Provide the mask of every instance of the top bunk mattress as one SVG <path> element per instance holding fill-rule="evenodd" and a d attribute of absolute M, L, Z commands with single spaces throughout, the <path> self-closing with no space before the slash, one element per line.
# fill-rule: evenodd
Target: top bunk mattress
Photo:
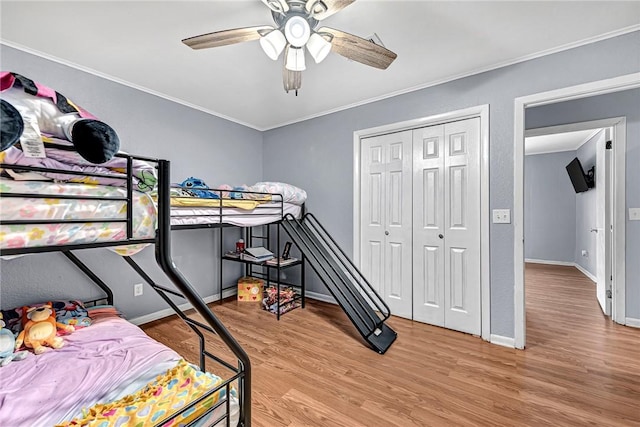
<path fill-rule="evenodd" d="M 24 221 L 42 220 L 42 223 L 36 223 L 17 225 L 0 224 L 0 249 L 62 245 L 86 244 L 127 240 L 126 222 L 113 222 L 117 219 L 126 219 L 126 202 L 122 200 L 114 200 L 55 198 L 38 198 L 25 196 L 23 197 L 0 197 L 0 216 L 3 221 L 13 220 Z M 0 178 L 0 190 L 2 194 L 10 193 L 110 198 L 126 198 L 127 193 L 126 188 L 75 183 L 62 183 L 51 181 L 18 181 L 10 179 Z M 133 191 L 133 239 L 149 239 L 155 237 L 156 219 L 156 207 L 148 193 Z M 130 255 L 140 250 L 145 245 L 132 245 L 118 248 L 118 253 Z M 86 222 L 68 223 L 50 223 L 51 220 L 86 220 Z"/>
<path fill-rule="evenodd" d="M 177 226 L 199 225 L 210 224 L 228 224 L 241 227 L 246 227 L 263 225 L 279 221 L 287 214 L 291 214 L 298 219 L 302 213 L 302 206 L 290 203 L 267 203 L 259 203 L 251 201 L 244 201 L 222 200 L 223 207 L 171 206 L 171 224 Z M 214 201 L 219 203 L 218 199 Z M 250 202 L 245 204 L 242 202 Z"/>
<path fill-rule="evenodd" d="M 126 198 L 126 189 L 121 187 L 48 181 L 22 181 L 0 178 L 0 190 L 1 194 L 20 193 L 22 197 L 0 197 L 0 218 L 4 221 L 27 221 L 42 220 L 42 223 L 14 225 L 0 224 L 0 249 L 11 249 L 123 241 L 127 239 L 126 222 L 115 222 L 114 219 L 125 220 L 127 213 L 126 201 L 120 200 L 56 198 L 54 195 L 111 198 Z M 290 213 L 298 219 L 304 210 L 300 205 L 289 203 L 262 202 L 254 200 L 218 200 L 194 198 L 188 201 L 171 198 L 171 224 L 175 226 L 190 226 L 224 224 L 245 227 L 267 224 L 281 220 L 283 216 Z M 157 217 L 156 203 L 148 193 L 133 191 L 133 239 L 154 239 Z M 144 248 L 144 244 L 114 247 L 115 251 L 122 255 L 132 255 Z M 87 222 L 62 223 L 51 223 L 52 220 L 79 220 Z M 28 194 L 53 195 L 49 198 L 28 197 Z"/>

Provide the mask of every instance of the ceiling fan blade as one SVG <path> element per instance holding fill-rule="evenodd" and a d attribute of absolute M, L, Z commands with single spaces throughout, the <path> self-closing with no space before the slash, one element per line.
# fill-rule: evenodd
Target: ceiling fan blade
<path fill-rule="evenodd" d="M 289 10 L 289 6 L 286 1 L 287 0 L 262 0 L 263 3 L 273 11 L 279 13 L 283 14 L 287 12 Z"/>
<path fill-rule="evenodd" d="M 194 49 L 201 49 L 217 47 L 239 43 L 259 39 L 261 36 L 261 31 L 266 31 L 273 30 L 273 27 L 269 26 L 256 26 L 252 27 L 240 28 L 215 32 L 200 35 L 181 40 L 183 43 Z"/>
<path fill-rule="evenodd" d="M 381 69 L 386 69 L 396 59 L 397 55 L 393 52 L 368 40 L 332 28 L 324 27 L 317 30 L 319 34 L 326 33 L 330 34 L 334 37 L 331 42 L 333 51 L 345 57 L 369 66 Z"/>
<path fill-rule="evenodd" d="M 305 6 L 306 10 L 311 14 L 313 18 L 317 20 L 321 20 L 325 19 L 348 6 L 356 0 L 308 0 Z"/>

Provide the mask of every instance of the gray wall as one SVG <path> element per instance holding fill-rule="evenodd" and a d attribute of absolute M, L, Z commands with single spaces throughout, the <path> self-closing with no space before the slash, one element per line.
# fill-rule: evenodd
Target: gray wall
<path fill-rule="evenodd" d="M 525 220 L 524 224 L 525 244 L 525 259 L 567 262 L 573 263 L 575 258 L 576 242 L 576 200 L 575 193 L 566 171 L 565 167 L 575 156 L 575 150 L 555 153 L 529 155 L 525 157 L 525 171 L 524 204 Z"/>
<path fill-rule="evenodd" d="M 576 194 L 576 224 L 575 232 L 576 236 L 575 247 L 575 262 L 594 276 L 596 275 L 597 257 L 597 235 L 589 230 L 596 227 L 596 203 L 598 188 L 593 188 L 588 191 Z M 576 152 L 576 157 L 578 157 L 586 173 L 596 162 L 596 152 L 597 142 L 605 137 L 604 129 L 593 137 L 579 148 Z M 582 250 L 587 250 L 587 256 L 582 256 Z"/>
<path fill-rule="evenodd" d="M 309 195 L 308 209 L 317 215 L 349 255 L 353 253 L 353 131 L 437 114 L 482 104 L 490 104 L 490 208 L 513 208 L 513 121 L 514 101 L 516 97 L 613 77 L 640 71 L 640 32 L 633 33 L 424 89 L 265 132 L 264 137 L 264 179 L 288 181 L 305 189 Z M 491 333 L 509 337 L 514 337 L 514 290 L 513 225 L 490 224 L 491 274 Z M 326 293 L 321 284 L 310 274 L 309 288 L 314 291 Z M 637 267 L 628 267 L 637 277 L 640 264 L 636 262 Z M 638 297 L 637 292 L 628 292 L 629 296 Z"/>
<path fill-rule="evenodd" d="M 70 68 L 4 47 L 0 56 L 4 68 L 20 72 L 55 88 L 115 127 L 124 141 L 123 148 L 138 153 L 168 158 L 174 161 L 174 181 L 192 174 L 213 182 L 249 182 L 264 179 L 286 181 L 304 188 L 309 194 L 308 208 L 317 215 L 348 253 L 353 253 L 353 131 L 432 115 L 483 104 L 490 104 L 490 208 L 513 208 L 513 110 L 516 97 L 640 71 L 640 31 L 387 99 L 266 132 L 262 134 L 243 127 Z M 514 337 L 513 274 L 513 225 L 490 224 L 492 334 Z M 33 282 L 45 281 L 33 294 L 41 300 L 45 288 L 56 288 L 62 281 L 67 289 L 80 293 L 82 277 L 53 254 L 2 262 L 2 283 L 12 283 L 12 290 L 0 289 L 2 307 L 13 305 L 5 299 L 25 300 L 27 291 L 17 294 L 16 289 L 33 287 Z M 205 296 L 211 293 L 212 273 L 216 268 L 213 240 L 201 231 L 174 233 L 174 252 L 184 256 L 177 263 Z M 131 284 L 140 280 L 124 270 L 116 256 L 103 249 L 80 254 L 113 281 L 116 293 L 124 296 L 120 304 L 130 317 L 166 308 L 156 297 L 132 300 Z M 640 263 L 634 262 L 640 251 L 640 222 L 627 223 L 627 314 L 632 317 L 640 317 Z M 630 136 L 636 135 L 634 143 L 629 137 L 627 200 L 628 206 L 640 206 L 637 184 L 640 180 L 640 168 L 630 166 L 640 164 L 638 145 L 638 117 L 629 127 Z M 163 278 L 153 262 L 152 250 L 148 249 L 137 257 L 159 278 Z M 326 292 L 311 274 L 310 290 Z M 239 160 L 219 162 L 221 158 Z M 175 150 L 176 141 L 180 141 L 180 148 Z"/>
<path fill-rule="evenodd" d="M 181 181 L 190 176 L 200 177 L 210 185 L 253 183 L 262 179 L 262 134 L 257 131 L 119 84 L 3 45 L 0 56 L 2 69 L 17 72 L 55 89 L 109 124 L 119 133 L 122 149 L 132 153 L 172 160 L 172 181 Z M 100 295 L 62 254 L 45 254 L 0 262 L 1 273 L 0 304 L 2 308 L 41 301 L 50 298 L 86 297 Z M 142 297 L 133 298 L 133 284 L 142 281 L 117 255 L 106 249 L 79 251 L 78 256 L 97 272 L 114 290 L 118 307 L 130 318 L 167 308 L 166 304 L 147 286 Z M 219 232 L 208 230 L 173 232 L 173 249 L 177 265 L 192 282 L 203 297 L 218 293 L 218 279 L 217 246 L 213 235 Z M 167 280 L 155 263 L 153 246 L 134 256 L 158 282 L 167 284 Z M 225 285 L 237 279 L 240 272 L 238 266 L 225 264 Z M 229 237 L 228 248 L 238 235 L 237 231 L 224 233 Z"/>
<path fill-rule="evenodd" d="M 526 125 L 527 129 L 608 118 L 627 116 L 627 126 L 626 141 L 627 145 L 626 156 L 626 206 L 625 210 L 626 248 L 626 316 L 632 318 L 640 318 L 640 254 L 640 221 L 629 221 L 628 214 L 628 208 L 640 207 L 640 149 L 640 89 L 621 92 L 554 104 L 528 109 L 526 113 Z M 636 49 L 629 53 L 636 63 L 640 62 L 640 43 L 636 41 Z"/>

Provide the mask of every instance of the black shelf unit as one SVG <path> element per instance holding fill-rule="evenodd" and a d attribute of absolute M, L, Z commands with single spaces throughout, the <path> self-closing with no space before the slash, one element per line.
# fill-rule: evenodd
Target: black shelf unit
<path fill-rule="evenodd" d="M 295 293 L 293 298 L 284 304 L 294 301 L 300 301 L 300 308 L 305 309 L 305 258 L 301 255 L 296 261 L 283 265 L 279 264 L 270 264 L 265 261 L 261 262 L 256 262 L 242 259 L 241 257 L 230 256 L 225 253 L 222 246 L 223 238 L 221 228 L 220 245 L 220 283 L 222 283 L 223 267 L 224 261 L 229 261 L 244 264 L 244 275 L 258 278 L 264 280 L 265 286 L 263 297 L 266 293 L 266 289 L 272 285 L 276 286 L 278 298 L 277 303 L 276 317 L 279 321 L 281 316 L 280 310 L 281 306 L 279 295 L 282 287 L 289 287 L 293 289 Z M 278 256 L 281 249 L 281 220 L 280 222 L 254 226 L 252 227 L 243 227 L 243 238 L 247 247 L 258 246 L 262 246 L 271 250 Z M 300 266 L 300 284 L 285 282 L 282 276 L 282 270 Z M 272 238 L 271 227 L 273 224 L 276 228 L 275 239 Z M 225 290 L 237 288 L 236 284 L 221 289 L 221 294 Z M 255 228 L 262 228 L 262 234 L 255 234 Z M 268 272 L 275 270 L 275 278 Z M 273 247 L 273 239 L 276 243 Z"/>

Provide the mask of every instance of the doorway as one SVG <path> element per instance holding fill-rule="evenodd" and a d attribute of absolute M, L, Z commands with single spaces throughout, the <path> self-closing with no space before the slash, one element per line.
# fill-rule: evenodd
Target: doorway
<path fill-rule="evenodd" d="M 534 271 L 538 274 L 545 272 L 545 265 L 563 266 L 577 269 L 589 280 L 575 284 L 579 289 L 583 284 L 592 282 L 596 284 L 595 296 L 604 315 L 610 316 L 613 295 L 611 290 L 612 222 L 612 202 L 611 185 L 613 173 L 612 155 L 615 144 L 613 128 L 600 128 L 602 121 L 568 124 L 527 130 L 525 134 L 524 189 L 524 252 L 526 267 L 525 281 L 528 289 L 528 279 Z M 537 288 L 545 287 L 541 282 L 533 280 Z M 585 289 L 589 294 L 592 289 Z M 538 265 L 534 269 L 531 264 Z"/>
<path fill-rule="evenodd" d="M 479 240 L 476 251 L 477 273 L 467 276 L 460 276 L 460 284 L 464 285 L 463 280 L 474 280 L 478 291 L 473 298 L 475 302 L 480 302 L 476 311 L 477 329 L 467 331 L 481 336 L 486 340 L 490 340 L 489 276 L 489 219 L 488 174 L 489 159 L 488 152 L 488 105 L 428 117 L 354 132 L 354 259 L 360 268 L 371 276 L 377 271 L 380 277 L 379 283 L 385 282 L 385 277 L 396 280 L 386 280 L 389 290 L 395 292 L 396 308 L 391 310 L 393 314 L 415 319 L 415 295 L 419 294 L 414 283 L 420 282 L 422 290 L 430 277 L 418 278 L 415 267 L 414 222 L 416 201 L 413 196 L 414 192 L 412 188 L 418 182 L 419 188 L 437 191 L 437 187 L 422 184 L 429 178 L 435 178 L 435 174 L 425 174 L 421 163 L 417 159 L 439 159 L 445 162 L 444 151 L 442 157 L 436 156 L 434 150 L 445 150 L 445 146 L 436 144 L 438 139 L 433 135 L 423 135 L 424 129 L 442 131 L 443 138 L 448 129 L 453 142 L 446 145 L 451 155 L 462 154 L 455 150 L 468 150 L 469 146 L 464 146 L 467 136 L 459 137 L 455 135 L 465 133 L 456 129 L 457 123 L 472 121 L 476 123 L 475 140 L 471 151 L 475 153 L 474 167 L 478 168 L 478 174 L 473 184 L 479 186 L 474 193 L 478 198 L 474 213 L 477 217 L 477 235 Z M 401 225 L 393 232 L 404 239 L 387 246 L 395 248 L 394 256 L 398 259 L 396 271 L 403 274 L 387 275 L 381 268 L 371 269 L 372 266 L 379 267 L 380 263 L 372 263 L 370 254 L 377 248 L 363 248 L 363 239 L 370 230 L 363 227 L 363 216 L 375 198 L 370 197 L 371 186 L 388 184 L 369 182 L 363 178 L 363 172 L 373 172 L 383 179 L 382 174 L 388 174 L 388 182 L 395 185 L 398 191 L 408 185 L 411 194 L 403 199 L 409 202 L 408 208 L 398 200 L 382 203 L 388 207 L 402 207 L 401 211 L 390 210 L 387 214 L 409 225 L 407 234 Z M 383 242 L 395 238 L 391 234 L 391 230 L 383 227 L 374 227 L 380 236 L 377 251 L 382 250 Z M 386 144 L 389 159 L 395 160 L 384 166 L 371 163 L 369 157 L 384 153 Z M 448 173 L 458 182 L 464 176 L 453 166 L 442 176 L 444 189 L 444 180 Z M 408 179 L 399 179 L 403 163 L 406 162 L 410 169 Z M 445 232 L 435 234 L 438 243 L 445 244 Z M 379 146 L 372 150 L 363 151 L 363 147 L 370 145 L 373 140 Z M 461 251 L 458 258 L 451 260 L 454 264 L 464 258 Z M 401 158 L 400 152 L 408 153 L 408 158 Z M 445 266 L 439 274 L 444 275 L 447 270 Z M 442 193 L 443 218 L 445 204 Z M 420 174 L 413 173 L 413 169 L 420 170 Z M 438 279 L 432 276 L 434 286 Z M 386 294 L 383 286 L 380 293 Z M 404 252 L 400 249 L 401 245 L 405 247 Z M 450 328 L 465 330 L 455 326 Z M 414 136 L 419 143 L 414 143 Z M 429 257 L 422 257 L 429 262 Z M 381 212 L 378 221 L 383 217 Z M 448 327 L 445 323 L 439 326 Z M 415 155 L 421 151 L 423 155 Z M 451 240 L 456 236 L 452 233 Z"/>
<path fill-rule="evenodd" d="M 514 295 L 514 343 L 516 348 L 524 348 L 526 340 L 525 324 L 524 271 L 524 163 L 525 109 L 538 106 L 555 104 L 640 88 L 640 73 L 636 73 L 609 79 L 531 95 L 515 99 L 514 124 Z M 612 181 L 613 206 L 614 212 L 612 221 L 614 226 L 612 237 L 612 258 L 613 292 L 617 294 L 616 305 L 612 307 L 613 321 L 625 324 L 625 205 L 626 189 L 625 185 L 626 175 L 626 120 L 623 116 L 616 119 L 611 119 L 602 126 L 613 126 L 617 146 L 612 160 L 615 172 Z"/>

